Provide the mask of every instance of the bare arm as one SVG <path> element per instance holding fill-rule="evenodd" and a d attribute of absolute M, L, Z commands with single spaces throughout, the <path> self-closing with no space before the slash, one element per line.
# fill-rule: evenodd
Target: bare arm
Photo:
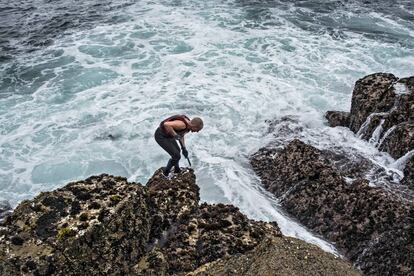
<path fill-rule="evenodd" d="M 179 141 L 182 148 L 185 148 L 185 141 L 184 136 L 182 136 Z"/>

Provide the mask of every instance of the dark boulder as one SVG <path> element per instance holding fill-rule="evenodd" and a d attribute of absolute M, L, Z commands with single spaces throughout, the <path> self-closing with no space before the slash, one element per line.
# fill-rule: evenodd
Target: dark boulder
<path fill-rule="evenodd" d="M 328 111 L 325 116 L 328 121 L 329 125 L 329 126 L 334 127 L 341 126 L 345 127 L 349 127 L 350 121 L 350 114 L 349 112 L 337 111 Z"/>
<path fill-rule="evenodd" d="M 63 188 L 50 192 L 44 192 L 32 200 L 27 200 L 19 204 L 10 216 L 6 217 L 2 225 L 3 229 L 2 238 L 0 244 L 0 275 L 10 275 L 28 274 L 35 275 L 74 275 L 119 274 L 131 272 L 129 264 L 134 262 L 145 253 L 151 227 L 148 207 L 146 205 L 147 193 L 141 185 L 130 185 L 125 178 L 102 175 L 88 178 L 84 181 L 69 183 Z M 88 199 L 79 200 L 79 194 L 89 194 Z M 88 208 L 91 202 L 99 204 L 99 208 Z M 71 212 L 72 206 L 76 206 L 77 212 Z"/>
<path fill-rule="evenodd" d="M 369 75 L 357 81 L 353 90 L 350 115 L 350 129 L 356 133 L 367 119 L 370 114 L 375 113 L 387 112 L 394 106 L 395 98 L 396 96 L 392 88 L 394 83 L 398 80 L 394 75 L 385 73 L 377 73 L 375 74 Z"/>
<path fill-rule="evenodd" d="M 392 156 L 397 159 L 403 156 L 410 151 L 414 149 L 414 120 L 413 123 L 402 123 L 393 128 L 393 132 L 390 132 L 381 144 L 379 150 L 388 152 Z"/>
<path fill-rule="evenodd" d="M 301 222 L 334 243 L 358 266 L 367 274 L 398 275 L 403 275 L 407 268 L 414 272 L 414 260 L 413 255 L 407 254 L 412 248 L 412 243 L 404 243 L 404 237 L 412 235 L 412 220 L 410 219 L 414 206 L 413 202 L 393 195 L 379 188 L 370 187 L 366 180 L 361 179 L 348 183 L 323 152 L 298 140 L 294 140 L 282 150 L 269 148 L 260 150 L 252 157 L 251 162 L 254 169 L 260 177 L 265 188 L 281 199 L 281 203 L 284 208 Z M 382 249 L 391 251 L 382 255 L 377 253 Z"/>
<path fill-rule="evenodd" d="M 401 183 L 401 184 L 406 185 L 410 188 L 414 190 L 414 156 L 405 164 L 404 173 L 404 177 Z"/>
<path fill-rule="evenodd" d="M 328 120 L 330 126 L 346 126 L 349 119 L 349 128 L 361 138 L 369 141 L 380 150 L 387 152 L 395 159 L 399 159 L 414 150 L 414 76 L 400 79 L 391 74 L 377 73 L 365 77 L 357 81 L 353 90 L 351 110 L 348 117 L 346 112 L 329 111 L 324 115 Z M 410 182 L 410 172 L 408 171 L 409 176 L 402 183 Z M 412 184 L 407 186 L 414 188 Z"/>
<path fill-rule="evenodd" d="M 369 250 L 363 251 L 356 262 L 360 264 L 360 269 L 366 273 L 364 274 L 379 275 L 413 275 L 414 245 L 414 210 L 412 207 L 406 217 L 401 219 L 401 222 L 393 227 L 393 230 L 385 232 L 381 235 L 380 235 L 369 244 Z M 365 261 L 363 260 L 381 260 L 380 268 L 388 267 L 396 270 L 389 269 L 387 270 L 379 270 L 377 261 Z M 397 259 L 401 260 L 396 264 L 393 262 Z"/>

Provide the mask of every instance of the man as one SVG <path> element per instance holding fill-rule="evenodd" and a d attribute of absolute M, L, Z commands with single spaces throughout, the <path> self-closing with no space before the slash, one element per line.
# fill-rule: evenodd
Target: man
<path fill-rule="evenodd" d="M 191 120 L 185 115 L 174 115 L 162 121 L 159 126 L 155 132 L 154 136 L 156 141 L 171 157 L 168 162 L 166 167 L 162 169 L 165 176 L 168 176 L 173 166 L 174 168 L 174 172 L 178 173 L 181 171 L 179 166 L 180 154 L 180 149 L 176 141 L 179 141 L 181 148 L 184 157 L 188 158 L 188 152 L 185 146 L 185 142 L 184 137 L 186 133 L 190 132 L 199 132 L 203 127 L 203 123 L 202 118 L 196 117 Z"/>

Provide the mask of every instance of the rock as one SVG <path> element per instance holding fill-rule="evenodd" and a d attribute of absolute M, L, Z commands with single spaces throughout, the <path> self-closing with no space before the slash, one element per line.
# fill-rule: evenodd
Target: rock
<path fill-rule="evenodd" d="M 262 241 L 259 245 L 249 252 L 224 258 L 219 260 L 202 266 L 193 272 L 187 274 L 187 276 L 218 275 L 244 275 L 248 276 L 265 275 L 362 275 L 357 269 L 352 269 L 351 265 L 336 257 L 323 251 L 316 246 L 308 244 L 293 238 L 284 237 L 282 238 L 268 238 Z"/>
<path fill-rule="evenodd" d="M 414 120 L 413 123 L 402 123 L 396 126 L 390 134 L 386 137 L 384 141 L 381 145 L 379 150 L 388 152 L 393 157 L 397 159 L 403 156 L 408 152 L 414 149 Z M 413 108 L 414 110 L 414 105 Z"/>
<path fill-rule="evenodd" d="M 150 223 L 149 210 L 146 204 L 147 192 L 141 185 L 129 184 L 125 178 L 102 175 L 89 178 L 83 181 L 70 183 L 60 189 L 50 192 L 42 193 L 32 200 L 26 200 L 19 204 L 10 216 L 6 217 L 2 225 L 6 230 L 0 242 L 0 275 L 30 274 L 35 275 L 52 275 L 119 274 L 131 272 L 130 264 L 134 264 L 145 253 L 151 227 Z M 89 205 L 93 201 L 98 203 L 100 208 L 90 210 Z M 88 220 L 84 221 L 78 218 L 87 214 Z M 115 203 L 110 200 L 117 196 L 120 200 Z M 74 206 L 77 211 L 72 213 Z"/>
<path fill-rule="evenodd" d="M 354 88 L 352 96 L 352 101 L 350 113 L 342 112 L 328 111 L 325 115 L 330 126 L 347 126 L 362 139 L 368 140 L 374 144 L 382 151 L 388 152 L 393 158 L 397 159 L 403 156 L 408 152 L 414 149 L 414 76 L 400 79 L 391 74 L 381 73 L 376 73 L 365 77 L 357 81 Z"/>
<path fill-rule="evenodd" d="M 10 204 L 7 200 L 1 200 L 0 203 L 0 219 L 4 218 L 5 216 L 11 212 L 12 208 Z"/>
<path fill-rule="evenodd" d="M 396 100 L 392 109 L 388 115 L 385 121 L 384 126 L 385 129 L 389 129 L 393 126 L 406 122 L 414 122 L 414 76 L 410 77 L 404 78 L 398 80 L 393 86 L 392 90 L 396 96 Z"/>
<path fill-rule="evenodd" d="M 306 145 L 299 140 L 295 139 L 284 149 L 282 150 L 270 148 L 262 148 L 252 156 L 251 163 L 256 172 L 261 179 L 265 188 L 274 194 L 279 197 L 285 194 L 287 191 L 292 189 L 292 186 L 309 179 L 314 180 L 318 180 L 330 162 L 325 158 L 323 158 L 324 154 L 320 151 L 316 151 L 315 148 Z M 339 181 L 341 178 L 339 174 L 331 167 L 327 174 Z M 298 164 L 292 164 L 293 159 Z"/>
<path fill-rule="evenodd" d="M 404 237 L 412 236 L 412 214 L 414 206 L 413 202 L 393 195 L 381 189 L 369 187 L 368 181 L 362 179 L 356 180 L 351 184 L 347 183 L 342 175 L 325 156 L 323 152 L 298 140 L 294 140 L 282 150 L 269 148 L 260 150 L 252 157 L 251 162 L 254 169 L 260 177 L 265 188 L 280 198 L 282 206 L 302 223 L 323 236 L 338 246 L 350 260 L 363 269 L 365 274 L 391 274 L 396 275 L 403 274 L 408 269 L 414 272 L 414 256 L 406 253 L 412 249 L 413 243 L 404 243 Z M 382 250 L 390 250 L 385 254 L 378 254 Z"/>
<path fill-rule="evenodd" d="M 372 275 L 379 275 L 377 274 L 386 275 L 386 274 L 393 275 L 413 275 L 414 271 L 413 269 L 414 251 L 414 210 L 411 208 L 407 216 L 400 224 L 392 228 L 395 230 L 386 232 L 379 236 L 369 244 L 369 250 L 363 251 L 357 262 L 361 264 L 360 269 L 364 271 L 365 274 Z M 377 263 L 363 261 L 366 260 L 381 260 L 380 269 L 386 267 L 397 267 L 394 271 L 390 269 L 386 270 L 379 270 Z M 392 262 L 397 259 L 402 260 L 396 265 Z"/>
<path fill-rule="evenodd" d="M 351 153 L 344 152 L 343 149 L 334 149 L 337 151 L 327 150 L 323 150 L 322 153 L 325 158 L 329 160 L 329 164 L 333 166 L 342 176 L 352 179 L 364 178 L 369 171 L 375 170 L 378 178 L 383 177 L 389 177 L 386 172 L 382 167 L 375 164 L 370 160 L 354 152 L 350 154 Z"/>
<path fill-rule="evenodd" d="M 406 185 L 410 188 L 414 190 L 414 157 L 412 157 L 406 164 L 404 170 L 404 177 L 401 183 L 401 184 Z"/>
<path fill-rule="evenodd" d="M 93 176 L 83 181 L 73 182 L 55 191 L 42 193 L 33 199 L 22 202 L 0 225 L 0 275 L 163 275 L 180 274 L 193 271 L 206 264 L 251 252 L 249 256 L 256 256 L 257 266 L 266 264 L 260 255 L 266 247 L 273 252 L 268 256 L 287 255 L 277 257 L 294 260 L 306 256 L 310 260 L 302 262 L 326 275 L 337 265 L 340 271 L 356 272 L 348 263 L 303 242 L 284 238 L 276 223 L 250 220 L 234 206 L 222 204 L 199 204 L 199 188 L 195 182 L 195 176 L 192 170 L 185 170 L 168 181 L 162 174 L 161 170 L 157 170 L 145 186 L 135 183 L 128 183 L 125 178 L 107 175 Z M 290 241 L 301 248 L 289 251 Z M 288 267 L 284 271 L 296 271 L 298 268 Z M 262 249 L 254 253 L 254 249 L 260 245 Z M 269 269 L 274 275 L 278 267 Z M 262 242 L 271 239 L 270 244 Z"/>
<path fill-rule="evenodd" d="M 334 127 L 341 126 L 345 127 L 349 127 L 350 121 L 350 114 L 349 112 L 333 111 L 327 111 L 327 112 L 325 115 L 326 119 L 328 120 L 329 126 Z"/>
<path fill-rule="evenodd" d="M 146 186 L 149 192 L 149 204 L 152 210 L 153 226 L 151 232 L 152 243 L 151 247 L 159 249 L 168 264 L 168 272 L 173 274 L 185 271 L 192 271 L 202 264 L 216 260 L 222 257 L 245 252 L 252 249 L 266 236 L 276 237 L 281 236 L 281 232 L 275 223 L 254 222 L 243 215 L 235 206 L 220 204 L 215 205 L 203 204 L 199 205 L 199 188 L 195 183 L 195 177 L 191 170 L 183 173 L 170 181 L 166 180 L 158 170 L 148 182 Z M 149 259 L 147 254 L 143 259 Z M 149 267 L 154 270 L 154 266 Z"/>
<path fill-rule="evenodd" d="M 353 90 L 350 117 L 350 129 L 356 133 L 367 119 L 370 114 L 389 111 L 394 105 L 396 95 L 395 94 L 392 89 L 392 85 L 398 80 L 394 75 L 385 73 L 377 73 L 375 74 L 369 75 L 357 81 Z"/>

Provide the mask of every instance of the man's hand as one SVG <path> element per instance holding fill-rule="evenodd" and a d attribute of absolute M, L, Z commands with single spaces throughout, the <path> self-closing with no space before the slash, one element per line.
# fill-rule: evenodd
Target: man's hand
<path fill-rule="evenodd" d="M 182 153 L 186 159 L 187 157 L 188 159 L 188 152 L 186 148 L 184 146 L 182 149 Z"/>

